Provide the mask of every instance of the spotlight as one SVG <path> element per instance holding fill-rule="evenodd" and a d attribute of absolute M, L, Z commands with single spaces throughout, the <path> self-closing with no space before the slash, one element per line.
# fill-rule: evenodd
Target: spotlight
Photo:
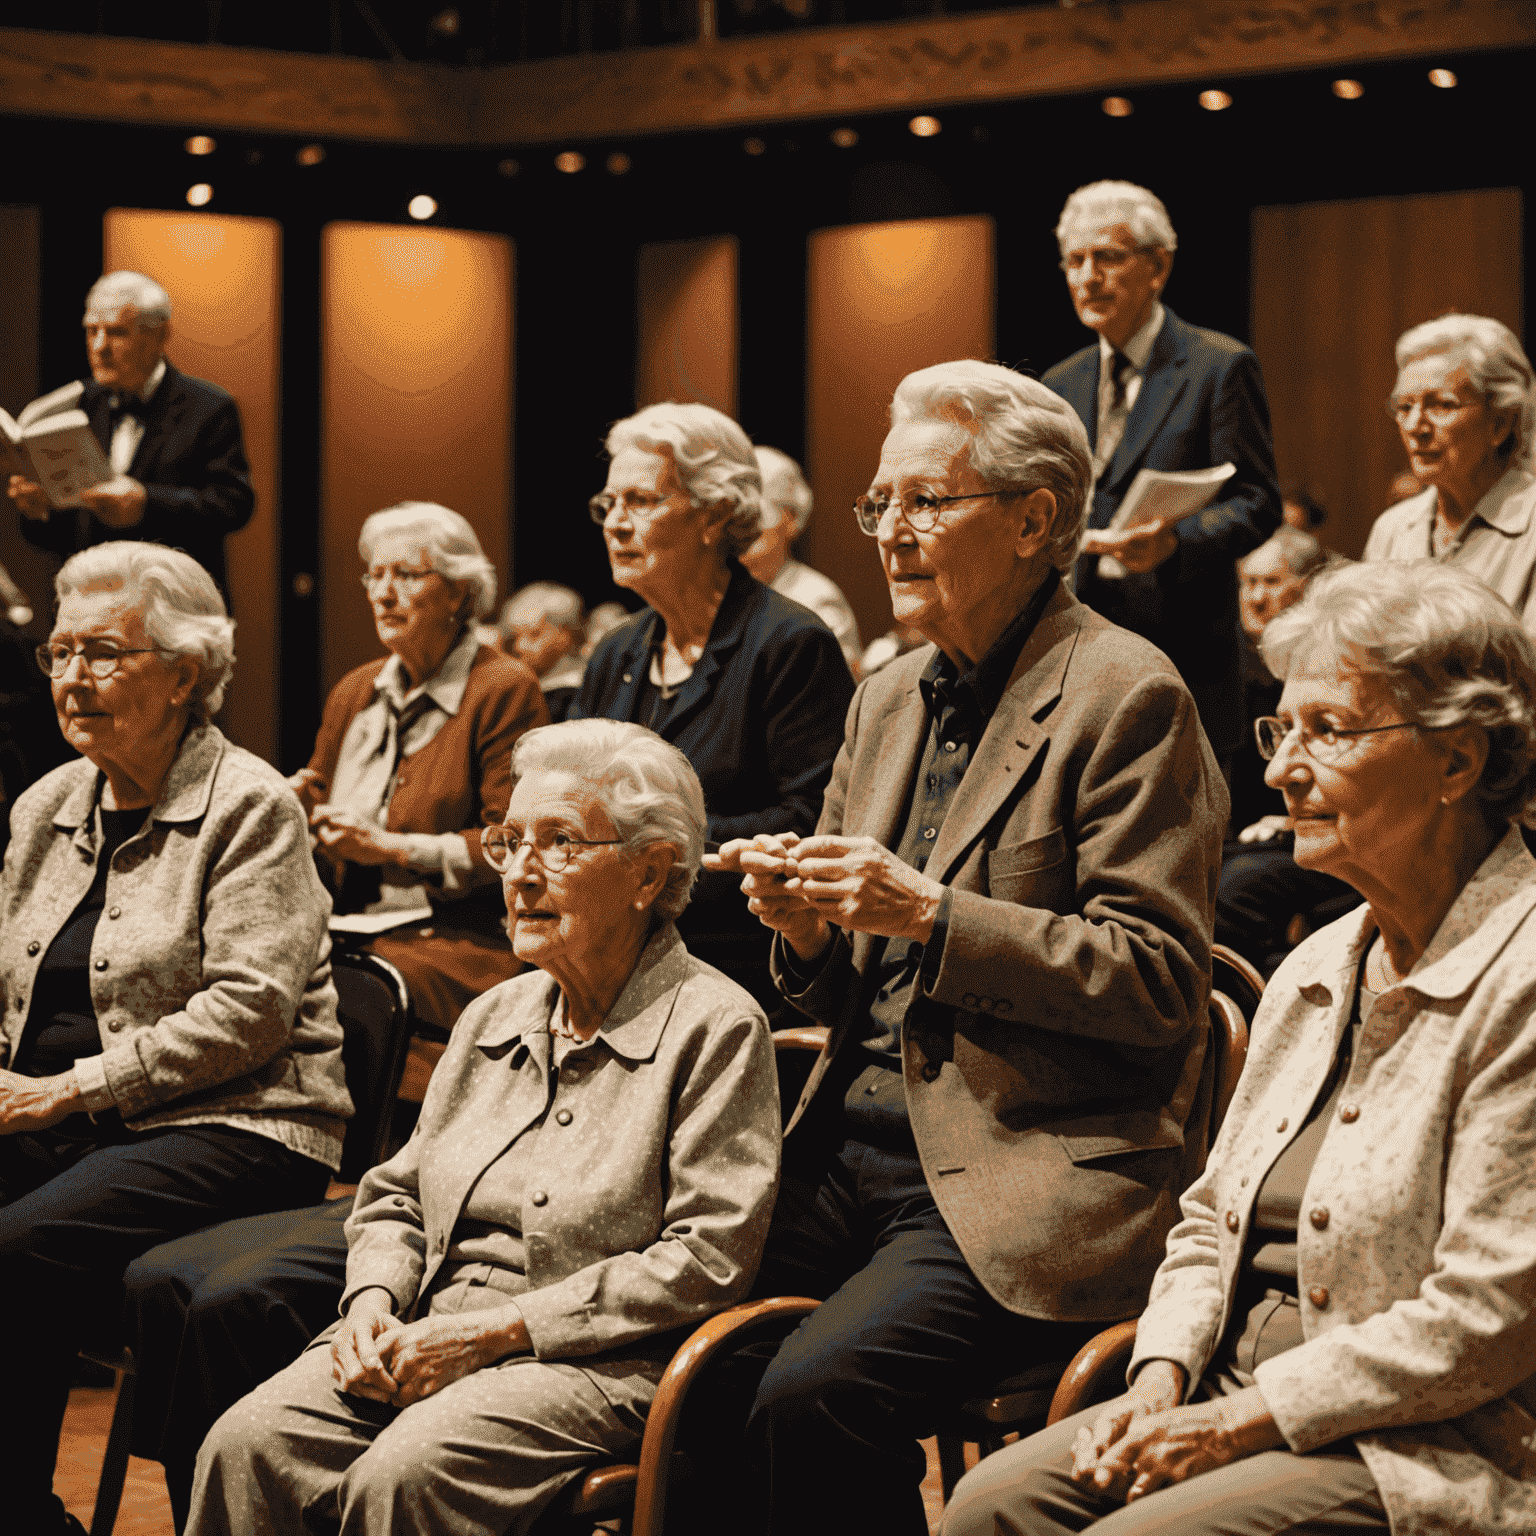
<path fill-rule="evenodd" d="M 586 164 L 585 156 L 575 151 L 566 151 L 556 156 L 554 163 L 558 170 L 567 174 L 576 174 L 583 170 Z"/>
<path fill-rule="evenodd" d="M 425 194 L 418 194 L 410 199 L 407 208 L 410 217 L 418 221 L 424 221 L 429 219 L 438 211 L 438 204 L 433 198 Z"/>
<path fill-rule="evenodd" d="M 1134 110 L 1133 104 L 1129 99 L 1122 96 L 1108 96 L 1101 101 L 1101 109 L 1105 115 L 1115 118 L 1122 118 L 1130 116 Z"/>
<path fill-rule="evenodd" d="M 1231 95 L 1225 91 L 1212 89 L 1204 91 L 1198 96 L 1199 104 L 1208 111 L 1220 111 L 1228 108 L 1234 103 Z"/>
<path fill-rule="evenodd" d="M 919 115 L 911 119 L 908 124 L 909 131 L 915 136 L 922 138 L 932 137 L 940 133 L 942 128 L 940 120 L 930 115 Z"/>
<path fill-rule="evenodd" d="M 216 149 L 216 141 L 213 137 L 205 135 L 194 135 L 184 140 L 184 149 L 186 153 L 196 156 L 205 156 L 213 153 Z"/>
<path fill-rule="evenodd" d="M 191 207 L 201 207 L 209 203 L 213 195 L 213 187 L 207 183 L 200 183 L 189 187 L 185 195 L 186 201 Z"/>
<path fill-rule="evenodd" d="M 840 127 L 833 130 L 829 136 L 832 143 L 837 147 L 847 149 L 856 146 L 859 141 L 859 136 L 856 130 L 849 127 Z"/>
<path fill-rule="evenodd" d="M 300 148 L 295 155 L 296 163 L 301 166 L 310 167 L 318 165 L 324 161 L 326 154 L 324 146 L 315 142 Z"/>
<path fill-rule="evenodd" d="M 1449 89 L 1456 87 L 1458 83 L 1458 78 L 1454 72 L 1448 69 L 1436 68 L 1428 72 L 1428 78 L 1431 84 L 1438 88 Z"/>
<path fill-rule="evenodd" d="M 742 145 L 744 152 L 752 156 L 761 156 L 767 151 L 766 141 L 758 137 L 752 136 L 744 139 Z"/>
<path fill-rule="evenodd" d="M 455 8 L 449 6 L 431 18 L 429 25 L 432 30 L 445 37 L 455 36 L 459 32 L 461 23 L 460 12 Z"/>
<path fill-rule="evenodd" d="M 500 175 L 507 178 L 515 177 L 521 170 L 520 162 L 514 158 L 504 158 L 498 162 L 497 170 Z"/>
<path fill-rule="evenodd" d="M 605 166 L 609 173 L 616 176 L 626 175 L 632 167 L 632 161 L 630 156 L 622 152 L 615 152 L 608 155 L 605 161 Z"/>
<path fill-rule="evenodd" d="M 1333 80 L 1331 87 L 1333 94 L 1338 98 L 1345 100 L 1356 100 L 1364 95 L 1364 85 L 1357 80 L 1345 78 Z"/>

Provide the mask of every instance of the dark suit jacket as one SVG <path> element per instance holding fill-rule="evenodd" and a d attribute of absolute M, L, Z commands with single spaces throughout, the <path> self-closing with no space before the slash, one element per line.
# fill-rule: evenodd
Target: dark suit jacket
<path fill-rule="evenodd" d="M 1115 1319 L 1142 1308 L 1182 1191 L 1203 1165 L 1210 1084 L 1204 1071 L 1214 894 L 1228 806 L 1226 791 L 1188 691 L 1164 656 L 1060 590 L 1055 594 L 1025 646 L 942 825 L 926 872 L 953 892 L 943 953 L 931 990 L 914 997 L 903 1024 L 902 1053 L 908 1111 L 928 1184 L 971 1269 L 998 1301 L 1016 1313 L 1058 1319 Z M 930 724 L 918 683 L 934 652 L 926 646 L 877 672 L 856 693 L 818 830 L 897 842 Z M 842 933 L 797 1006 L 832 1029 L 789 1128 L 793 1131 L 836 1057 L 866 1030 L 883 940 Z"/>
<path fill-rule="evenodd" d="M 113 529 L 83 509 L 55 511 L 47 521 L 20 519 L 22 535 L 33 545 L 63 557 L 107 541 L 123 539 L 156 542 L 185 551 L 211 572 L 227 595 L 224 538 L 249 523 L 256 501 L 234 399 L 218 385 L 184 374 L 167 362 L 166 374 L 148 404 L 143 435 L 127 473 L 146 487 L 147 503 L 141 522 L 131 528 Z M 109 390 L 88 382 L 80 403 L 104 452 L 110 452 Z"/>
<path fill-rule="evenodd" d="M 1248 348 L 1220 333 L 1188 325 L 1167 308 L 1165 323 L 1157 336 L 1121 443 L 1096 488 L 1087 526 L 1095 530 L 1106 526 L 1141 467 L 1169 471 L 1209 468 L 1231 460 L 1237 469 L 1220 500 L 1179 526 L 1179 550 L 1153 572 L 1101 581 L 1095 556 L 1079 560 L 1075 587 L 1078 597 L 1115 622 L 1150 640 L 1173 661 L 1192 693 L 1215 751 L 1229 754 L 1243 738 L 1242 695 L 1235 561 L 1257 546 L 1280 524 L 1281 514 L 1268 409 L 1257 359 Z M 1096 443 L 1099 379 L 1098 341 L 1047 371 L 1041 381 L 1071 404 L 1085 424 L 1091 445 Z"/>

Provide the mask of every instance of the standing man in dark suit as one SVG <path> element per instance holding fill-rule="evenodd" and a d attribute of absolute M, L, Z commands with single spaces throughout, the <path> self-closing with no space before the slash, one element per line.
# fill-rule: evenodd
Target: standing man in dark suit
<path fill-rule="evenodd" d="M 780 833 L 727 843 L 710 865 L 742 871 L 752 910 L 772 929 L 779 989 L 831 1033 L 787 1130 L 783 1179 L 757 1293 L 824 1297 L 768 1365 L 747 1426 L 753 1465 L 768 1486 L 740 1503 L 763 1508 L 773 1533 L 924 1533 L 921 1451 L 940 1411 L 1024 1363 L 1068 1358 L 1098 1326 L 1141 1310 L 1186 1182 L 1202 1167 L 1210 1085 L 1204 1069 L 1213 895 L 1229 801 L 1188 690 L 1163 654 L 1076 601 L 1060 579 L 1078 553 L 1091 465 L 1081 422 L 1041 385 L 994 364 L 966 361 L 925 368 L 901 382 L 874 484 L 856 509 L 864 531 L 877 539 L 897 621 L 934 641 L 873 674 L 855 695 L 815 836 Z"/>
<path fill-rule="evenodd" d="M 79 401 L 113 469 L 113 477 L 81 494 L 83 509 L 52 509 L 38 484 L 12 475 L 7 492 L 22 516 L 21 531 L 29 543 L 62 557 L 113 539 L 147 540 L 182 549 L 204 566 L 227 593 L 224 540 L 251 520 L 255 499 L 235 400 L 215 384 L 181 373 L 163 355 L 171 332 L 171 300 L 160 284 L 141 274 L 121 270 L 101 277 L 88 293 L 83 323 L 92 378 Z"/>
<path fill-rule="evenodd" d="M 1282 520 L 1268 410 L 1257 358 L 1234 338 L 1187 324 L 1160 302 L 1178 243 L 1163 203 L 1150 191 L 1126 182 L 1097 182 L 1079 189 L 1066 201 L 1056 231 L 1070 294 L 1079 317 L 1099 340 L 1046 372 L 1042 381 L 1071 404 L 1087 427 L 1094 468 L 1092 504 L 1074 588 L 1080 600 L 1156 645 L 1174 662 L 1196 700 L 1202 722 L 1225 775 L 1243 736 L 1241 650 L 1234 562 L 1263 542 Z M 1195 516 L 1176 523 L 1153 521 L 1125 534 L 1102 534 L 1141 468 L 1179 472 L 1211 468 L 1230 461 L 1236 468 L 1217 501 Z"/>

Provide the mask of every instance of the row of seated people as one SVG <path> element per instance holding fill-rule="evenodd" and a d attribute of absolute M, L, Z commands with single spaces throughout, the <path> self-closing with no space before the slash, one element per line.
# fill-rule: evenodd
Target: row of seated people
<path fill-rule="evenodd" d="M 1530 1353 L 1536 1306 L 1536 964 L 1521 937 L 1536 905 L 1536 869 L 1514 824 L 1536 797 L 1536 650 L 1508 605 L 1472 576 L 1432 563 L 1377 562 L 1324 575 L 1262 637 L 1283 694 L 1256 739 L 1295 828 L 1297 862 L 1348 881 L 1367 901 L 1286 959 L 1254 1020 L 1254 1050 L 1215 1148 L 1203 1144 L 1211 1088 L 1204 1021 L 1227 789 L 1189 688 L 1162 653 L 1077 600 L 1062 579 L 1080 549 L 1093 469 L 1083 422 L 1053 391 L 997 365 L 961 361 L 905 378 L 859 523 L 877 541 L 897 619 L 933 642 L 853 687 L 831 632 L 741 571 L 759 472 L 739 428 L 677 411 L 616 427 L 601 519 L 615 573 L 651 604 L 593 654 L 568 722 L 540 729 L 537 681 L 510 659 L 468 649 L 473 583 L 430 562 L 412 507 L 382 515 L 364 551 L 381 632 L 409 682 L 428 674 L 411 615 L 432 617 L 465 670 L 443 737 L 482 669 L 511 668 L 530 723 L 509 750 L 501 812 L 373 846 L 428 892 L 499 888 L 516 960 L 532 968 L 467 1002 L 407 1144 L 347 1201 L 311 1207 L 336 1165 L 348 1105 L 325 939 L 331 903 L 310 848 L 351 868 L 362 822 L 427 760 L 400 745 L 422 713 L 386 685 L 322 729 L 342 744 L 291 786 L 210 723 L 231 666 L 231 628 L 215 585 L 190 559 L 148 544 L 105 544 L 66 563 L 46 663 L 65 737 L 83 754 L 21 797 L 0 894 L 0 1256 L 17 1391 L 0 1400 L 8 1495 L 26 1530 L 71 1529 L 48 1488 L 69 1366 L 87 1318 L 125 1309 L 140 1374 L 136 1447 L 165 1463 L 179 1522 L 192 1531 L 526 1531 L 566 1481 L 637 1442 L 661 1369 L 688 1327 L 753 1291 L 823 1301 L 713 1420 L 739 1518 L 772 1531 L 923 1530 L 918 1439 L 1007 1359 L 1062 1359 L 1107 1320 L 1143 1314 L 1126 1396 L 987 1460 L 956 1491 L 949 1530 L 1227 1530 L 1260 1503 L 1290 1529 L 1342 1509 L 1356 1530 L 1515 1532 L 1536 1516 L 1536 1474 L 1520 1439 L 1536 1400 Z M 745 919 L 771 940 L 772 992 L 831 1031 L 783 1137 L 763 994 L 730 978 Z M 332 811 L 299 803 L 342 772 L 383 787 Z"/>

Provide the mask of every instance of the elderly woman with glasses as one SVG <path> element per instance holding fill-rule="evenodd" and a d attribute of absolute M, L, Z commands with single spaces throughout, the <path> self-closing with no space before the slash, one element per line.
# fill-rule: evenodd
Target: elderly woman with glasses
<path fill-rule="evenodd" d="M 418 1019 L 446 1034 L 468 1002 L 517 971 L 506 936 L 496 881 L 480 847 L 480 830 L 499 821 L 507 806 L 511 747 L 523 732 L 549 720 L 537 680 L 525 665 L 478 641 L 474 624 L 494 609 L 496 576 L 466 518 L 434 503 L 406 502 L 374 514 L 363 525 L 358 547 L 366 567 L 362 580 L 380 640 L 390 655 L 346 674 L 329 695 L 310 763 L 291 781 L 307 809 L 340 914 L 363 914 L 371 947 L 404 973 Z"/>
<path fill-rule="evenodd" d="M 702 792 L 684 754 L 638 726 L 590 720 L 534 730 L 516 746 L 506 826 L 487 830 L 484 851 L 501 873 L 516 955 L 536 969 L 492 990 L 466 1011 L 429 1089 L 417 1132 L 400 1154 L 365 1177 L 350 1222 L 344 1317 L 285 1370 L 226 1412 L 199 1453 L 190 1525 L 194 1533 L 363 1532 L 525 1532 L 560 1489 L 595 1461 L 635 1447 L 660 1375 L 686 1328 L 743 1296 L 759 1262 L 777 1183 L 780 1131 L 773 1051 L 764 1016 L 747 994 L 687 952 L 675 926 L 699 867 L 707 827 Z"/>
<path fill-rule="evenodd" d="M 1507 327 L 1492 318 L 1452 313 L 1408 330 L 1396 344 L 1397 382 L 1389 404 L 1408 455 L 1412 474 L 1425 489 L 1386 510 L 1373 525 L 1364 554 L 1365 561 L 1434 559 L 1466 570 L 1496 591 L 1536 631 L 1536 474 L 1532 473 L 1536 439 L 1536 377 L 1519 341 Z"/>
<path fill-rule="evenodd" d="M 67 743 L 80 754 L 18 797 L 0 892 L 0 1312 L 7 1320 L 8 1389 L 0 1395 L 0 1445 L 8 1528 L 29 1533 L 80 1530 L 49 1490 L 73 1360 L 84 1335 L 114 1341 L 124 1265 L 154 1244 L 231 1216 L 281 1209 L 320 1197 L 340 1159 L 344 1122 L 350 1115 L 325 929 L 329 903 L 312 863 L 304 818 L 281 776 L 212 725 L 233 668 L 233 627 L 212 577 L 187 555 L 145 542 L 110 542 L 71 557 L 57 576 L 58 610 L 49 641 L 37 650 Z"/>
<path fill-rule="evenodd" d="M 698 773 L 709 812 L 709 837 L 715 844 L 765 831 L 808 835 L 815 826 L 853 692 L 853 680 L 833 632 L 809 610 L 754 579 L 740 562 L 760 533 L 763 515 L 760 469 L 749 440 L 737 424 L 708 405 L 665 403 L 614 425 L 605 443 L 610 459 L 606 488 L 590 502 L 592 518 L 602 526 L 614 582 L 640 596 L 648 605 L 595 649 L 567 719 L 600 717 L 640 723 L 681 748 Z M 706 872 L 683 931 L 695 951 L 772 1006 L 779 1000 L 767 973 L 768 940 L 732 877 Z"/>
<path fill-rule="evenodd" d="M 1258 722 L 1259 742 L 1295 827 L 1297 862 L 1353 884 L 1366 904 L 1311 937 L 1281 964 L 1254 1019 L 1251 1053 L 1203 1176 L 1188 1190 L 1139 1325 L 1126 1394 L 987 1459 L 959 1485 L 943 1533 L 1163 1532 L 1393 1532 L 1395 1536 L 1516 1536 L 1536 1523 L 1536 866 L 1515 823 L 1536 801 L 1536 649 L 1507 605 L 1471 576 L 1427 562 L 1353 567 L 1317 578 L 1304 601 L 1269 624 L 1262 650 L 1284 685 L 1277 715 Z"/>

